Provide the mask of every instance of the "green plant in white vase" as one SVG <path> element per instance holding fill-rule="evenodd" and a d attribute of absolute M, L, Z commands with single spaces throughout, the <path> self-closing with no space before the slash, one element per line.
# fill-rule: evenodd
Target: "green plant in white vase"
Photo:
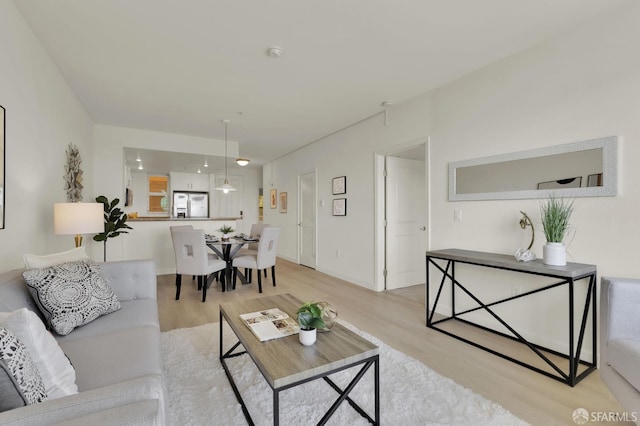
<path fill-rule="evenodd" d="M 223 235 L 222 239 L 226 241 L 226 240 L 230 239 L 229 238 L 228 234 L 232 233 L 234 231 L 233 228 L 227 225 L 223 225 L 219 230 Z"/>
<path fill-rule="evenodd" d="M 543 263 L 555 266 L 562 266 L 566 265 L 566 249 L 563 243 L 567 232 L 569 228 L 569 221 L 573 211 L 574 205 L 573 200 L 569 200 L 562 198 L 558 198 L 551 196 L 546 201 L 541 207 L 541 214 L 542 224 L 547 243 L 543 248 Z"/>
<path fill-rule="evenodd" d="M 317 329 L 323 329 L 326 325 L 322 317 L 322 308 L 317 303 L 307 302 L 300 307 L 297 312 L 297 318 L 300 326 L 299 339 L 300 343 L 306 346 L 312 345 L 316 340 Z"/>

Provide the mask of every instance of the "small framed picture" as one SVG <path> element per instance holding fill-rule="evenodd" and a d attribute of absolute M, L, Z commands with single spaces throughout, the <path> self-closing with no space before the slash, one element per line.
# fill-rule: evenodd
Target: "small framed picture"
<path fill-rule="evenodd" d="M 333 178 L 332 183 L 332 195 L 346 194 L 346 176 L 339 176 L 341 177 L 337 177 Z"/>
<path fill-rule="evenodd" d="M 333 216 L 346 216 L 347 208 L 347 199 L 345 198 L 342 198 L 338 199 L 334 199 L 333 202 Z"/>
<path fill-rule="evenodd" d="M 596 174 L 588 175 L 587 186 L 588 187 L 594 187 L 603 186 L 603 175 L 601 172 L 600 174 Z"/>
<path fill-rule="evenodd" d="M 273 209 L 277 208 L 277 190 L 275 189 L 270 189 L 270 208 Z"/>
<path fill-rule="evenodd" d="M 281 192 L 280 195 L 280 213 L 287 213 L 287 192 Z"/>

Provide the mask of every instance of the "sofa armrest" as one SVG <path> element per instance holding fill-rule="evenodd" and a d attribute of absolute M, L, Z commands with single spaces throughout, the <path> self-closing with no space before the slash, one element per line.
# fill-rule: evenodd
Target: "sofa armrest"
<path fill-rule="evenodd" d="M 603 277 L 601 281 L 601 333 L 603 346 L 608 341 L 612 339 L 629 339 L 640 340 L 640 280 L 635 279 L 608 277 Z"/>
<path fill-rule="evenodd" d="M 105 412 L 118 407 L 126 406 L 149 400 L 156 400 L 158 405 L 156 424 L 164 424 L 164 399 L 161 378 L 152 376 L 138 378 L 60 398 L 48 400 L 35 404 L 3 412 L 0 412 L 0 425 L 40 426 L 46 424 L 53 424 L 68 421 L 101 412 Z M 145 405 L 146 415 L 149 408 Z"/>
<path fill-rule="evenodd" d="M 152 299 L 157 299 L 157 281 L 155 264 L 153 260 L 132 260 L 130 261 L 122 261 L 108 262 L 100 264 L 101 270 L 107 282 L 113 289 L 120 301 L 132 300 L 141 298 Z"/>

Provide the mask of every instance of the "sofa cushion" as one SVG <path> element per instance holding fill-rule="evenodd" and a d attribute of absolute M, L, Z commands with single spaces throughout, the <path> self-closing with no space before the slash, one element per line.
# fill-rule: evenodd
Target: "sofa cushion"
<path fill-rule="evenodd" d="M 19 406 L 23 406 L 40 402 L 46 399 L 45 388 L 38 370 L 30 356 L 26 348 L 13 333 L 4 327 L 0 327 L 0 369 L 4 371 L 7 375 L 11 375 L 12 381 L 6 380 L 2 381 L 6 387 L 4 390 L 0 390 L 0 393 L 4 399 L 5 394 L 14 401 L 16 392 L 20 394 L 23 401 Z"/>
<path fill-rule="evenodd" d="M 162 372 L 160 352 L 160 333 L 159 328 L 152 326 L 144 326 L 72 340 L 60 341 L 60 345 L 70 359 L 76 370 L 76 382 L 80 392 L 117 383 L 134 378 L 149 375 L 161 376 Z"/>
<path fill-rule="evenodd" d="M 628 381 L 636 390 L 640 391 L 640 370 L 638 366 L 640 363 L 640 341 L 628 339 L 613 339 L 608 342 L 609 354 L 608 361 L 609 365 Z"/>
<path fill-rule="evenodd" d="M 82 339 L 88 336 L 96 336 L 134 327 L 145 326 L 154 326 L 159 328 L 157 300 L 153 299 L 139 299 L 132 301 L 122 301 L 120 310 L 101 317 L 98 321 L 94 321 L 81 327 L 77 328 L 71 333 L 65 336 L 60 336 L 56 337 L 59 343 L 78 339 Z"/>
<path fill-rule="evenodd" d="M 36 366 L 42 378 L 48 398 L 57 398 L 77 393 L 75 370 L 53 336 L 47 330 L 38 316 L 25 308 L 9 313 L 0 312 L 0 325 L 11 331 L 25 346 Z"/>
<path fill-rule="evenodd" d="M 27 269 L 44 268 L 64 263 L 88 259 L 84 246 L 82 246 L 67 251 L 46 255 L 23 254 L 23 260 Z"/>
<path fill-rule="evenodd" d="M 14 409 L 25 405 L 24 399 L 19 389 L 11 372 L 3 361 L 0 361 L 0 412 Z"/>
<path fill-rule="evenodd" d="M 103 315 L 120 309 L 120 304 L 115 294 L 103 278 L 98 265 L 81 261 L 64 263 L 46 268 L 23 271 L 23 276 L 33 297 L 51 327 L 60 335 L 68 334 L 77 327 L 88 323 Z"/>

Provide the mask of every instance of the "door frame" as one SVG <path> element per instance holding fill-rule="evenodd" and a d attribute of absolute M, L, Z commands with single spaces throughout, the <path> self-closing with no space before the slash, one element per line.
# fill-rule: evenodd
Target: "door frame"
<path fill-rule="evenodd" d="M 396 145 L 385 149 L 374 152 L 374 270 L 374 290 L 379 291 L 386 290 L 386 279 L 385 274 L 386 262 L 385 201 L 385 157 L 421 144 L 425 144 L 425 169 L 426 214 L 425 222 L 427 227 L 427 236 L 426 247 L 429 251 L 431 244 L 431 224 L 430 220 L 431 214 L 430 165 L 430 137 L 427 136 Z"/>
<path fill-rule="evenodd" d="M 297 217 L 296 226 L 297 230 L 296 235 L 297 235 L 296 244 L 297 251 L 296 256 L 296 261 L 299 266 L 301 263 L 301 226 L 300 226 L 302 218 L 302 188 L 301 184 L 302 176 L 306 175 L 313 174 L 314 178 L 314 235 L 314 253 L 316 269 L 317 267 L 318 240 L 317 236 L 318 222 L 318 181 L 317 174 L 318 176 L 317 167 L 312 170 L 307 172 L 297 174 Z"/>

